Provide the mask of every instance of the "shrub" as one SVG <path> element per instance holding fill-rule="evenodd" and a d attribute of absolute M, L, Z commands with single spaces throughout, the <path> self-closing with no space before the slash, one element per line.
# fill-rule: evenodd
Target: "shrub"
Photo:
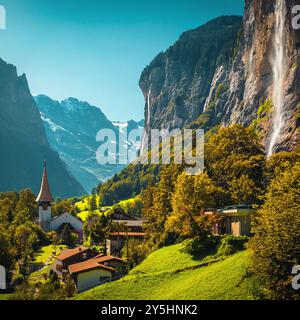
<path fill-rule="evenodd" d="M 24 284 L 25 280 L 24 276 L 21 274 L 16 274 L 17 275 L 14 275 L 13 279 L 12 279 L 14 287 L 15 286 L 20 286 Z"/>
<path fill-rule="evenodd" d="M 210 236 L 204 238 L 199 236 L 192 239 L 186 240 L 184 243 L 184 247 L 183 252 L 192 255 L 195 259 L 199 259 L 214 251 L 217 247 L 219 243 L 219 239 L 218 237 Z"/>
<path fill-rule="evenodd" d="M 228 256 L 244 250 L 246 249 L 246 245 L 248 241 L 248 237 L 244 236 L 237 237 L 232 235 L 228 235 L 221 239 L 220 244 L 217 249 L 217 255 L 220 256 Z"/>

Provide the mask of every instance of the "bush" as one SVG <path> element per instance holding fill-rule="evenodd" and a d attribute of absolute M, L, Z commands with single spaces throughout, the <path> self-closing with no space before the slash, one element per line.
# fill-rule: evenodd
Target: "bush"
<path fill-rule="evenodd" d="M 19 286 L 24 284 L 25 280 L 24 276 L 21 274 L 17 274 L 13 277 L 12 282 L 13 280 L 13 285 L 15 286 Z"/>
<path fill-rule="evenodd" d="M 217 249 L 217 255 L 220 256 L 227 256 L 232 255 L 240 251 L 242 251 L 246 249 L 246 245 L 248 241 L 248 237 L 244 236 L 237 237 L 232 235 L 227 235 L 221 240 L 220 244 Z"/>
<path fill-rule="evenodd" d="M 196 237 L 192 239 L 186 240 L 184 243 L 184 247 L 183 252 L 192 255 L 195 259 L 199 259 L 216 250 L 217 247 L 219 243 L 219 237 L 209 236 L 204 238 L 202 237 Z"/>

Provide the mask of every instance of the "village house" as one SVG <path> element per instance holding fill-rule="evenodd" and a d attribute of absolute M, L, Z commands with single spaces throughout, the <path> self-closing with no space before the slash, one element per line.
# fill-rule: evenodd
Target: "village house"
<path fill-rule="evenodd" d="M 251 236 L 251 220 L 253 215 L 258 211 L 251 206 L 242 205 L 238 205 L 240 206 L 235 206 L 227 207 L 220 209 L 208 209 L 204 214 L 213 216 L 217 218 L 217 222 L 213 223 L 212 228 L 212 235 L 218 235 L 231 234 L 237 236 Z"/>
<path fill-rule="evenodd" d="M 123 232 L 116 232 L 110 233 L 110 234 L 106 240 L 106 251 L 108 255 L 120 255 L 122 249 L 129 239 L 136 239 L 143 240 L 145 236 L 145 232 L 139 232 L 125 231 Z"/>
<path fill-rule="evenodd" d="M 81 246 L 73 249 L 68 249 L 64 251 L 59 255 L 57 256 L 53 265 L 52 270 L 64 278 L 68 273 L 69 272 L 68 267 L 73 264 L 86 261 L 98 255 L 97 251 L 87 247 L 83 247 Z"/>
<path fill-rule="evenodd" d="M 110 281 L 115 280 L 121 277 L 123 272 L 124 263 L 122 259 L 116 257 L 110 256 L 105 256 L 99 255 L 95 257 L 86 261 L 70 265 L 68 268 L 70 274 L 77 288 L 78 292 L 81 292 Z"/>
<path fill-rule="evenodd" d="M 99 255 L 91 259 L 92 260 L 97 262 L 106 266 L 109 266 L 115 269 L 117 274 L 122 274 L 124 269 L 125 263 L 122 259 L 114 256 L 109 255 L 105 255 L 99 254 Z"/>
<path fill-rule="evenodd" d="M 125 265 L 124 261 L 118 257 L 101 255 L 97 251 L 87 247 L 79 247 L 66 250 L 56 257 L 56 259 L 51 269 L 65 280 L 68 275 L 70 275 L 74 282 L 78 291 L 81 292 L 92 288 L 103 283 L 117 279 L 121 277 L 123 273 Z"/>
<path fill-rule="evenodd" d="M 96 262 L 97 261 L 90 260 L 75 264 L 69 266 L 69 272 L 77 288 L 78 292 L 82 292 L 90 289 L 98 285 L 111 281 L 114 273 L 115 273 L 115 269 L 101 264 Z"/>

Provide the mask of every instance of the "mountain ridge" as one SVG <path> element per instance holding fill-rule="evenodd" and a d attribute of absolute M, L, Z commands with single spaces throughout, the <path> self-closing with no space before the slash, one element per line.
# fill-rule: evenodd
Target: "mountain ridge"
<path fill-rule="evenodd" d="M 44 160 L 47 160 L 49 174 L 49 178 L 54 197 L 69 197 L 85 193 L 80 185 L 67 170 L 64 164 L 60 159 L 57 153 L 52 150 L 49 145 L 40 116 L 35 103 L 31 95 L 27 79 L 25 74 L 18 76 L 16 67 L 0 59 L 0 140 L 1 149 L 0 168 L 0 191 L 16 191 L 26 188 L 31 188 L 36 195 L 39 191 L 41 180 Z"/>
<path fill-rule="evenodd" d="M 70 171 L 84 187 L 89 194 L 98 184 L 108 179 L 123 169 L 126 165 L 113 165 L 109 164 L 105 165 L 100 165 L 96 160 L 96 152 L 101 143 L 96 141 L 96 135 L 100 129 L 109 129 L 113 131 L 118 138 L 120 124 L 127 127 L 128 131 L 143 126 L 143 120 L 137 122 L 133 120 L 125 122 L 110 121 L 105 115 L 100 108 L 73 97 L 67 98 L 60 101 L 52 99 L 45 95 L 35 95 L 35 100 L 39 109 L 50 145 L 54 150 L 58 152 L 61 158 L 66 164 Z"/>

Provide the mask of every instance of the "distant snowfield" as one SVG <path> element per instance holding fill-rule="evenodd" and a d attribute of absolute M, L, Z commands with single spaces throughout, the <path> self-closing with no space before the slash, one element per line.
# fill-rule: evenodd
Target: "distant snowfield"
<path fill-rule="evenodd" d="M 89 105 L 87 102 L 80 101 L 75 98 L 66 99 L 60 102 L 43 95 L 33 95 L 40 113 L 51 148 L 56 151 L 67 166 L 69 171 L 81 184 L 88 194 L 101 182 L 105 181 L 123 169 L 126 165 L 101 165 L 97 162 L 96 155 L 96 151 L 100 145 L 96 140 L 97 132 L 101 129 L 112 129 L 115 133 L 116 139 L 110 142 L 118 149 L 119 145 L 119 132 L 122 137 L 122 146 L 125 147 L 139 149 L 140 141 L 127 140 L 127 134 L 133 129 L 143 129 L 143 121 L 138 122 L 132 121 L 109 121 L 103 113 L 100 108 Z M 110 152 L 108 156 L 112 159 L 116 159 L 116 154 Z M 130 150 L 129 154 L 130 160 L 136 155 Z"/>

